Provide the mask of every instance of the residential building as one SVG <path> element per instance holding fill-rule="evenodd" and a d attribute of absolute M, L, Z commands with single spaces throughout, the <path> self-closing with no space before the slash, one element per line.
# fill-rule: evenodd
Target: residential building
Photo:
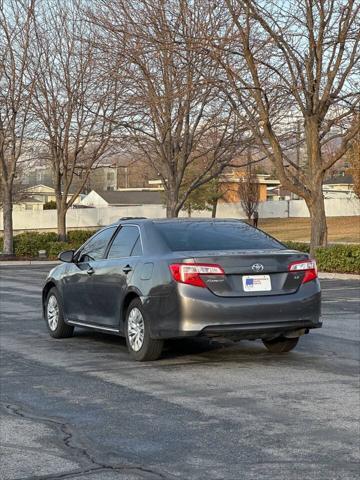
<path fill-rule="evenodd" d="M 45 203 L 52 201 L 56 201 L 55 189 L 48 185 L 39 184 L 23 189 L 20 196 L 19 200 L 15 202 L 13 207 L 14 211 L 29 210 L 35 211 L 42 210 Z M 80 202 L 80 198 L 75 199 L 75 204 Z M 71 192 L 68 196 L 68 201 L 72 196 Z"/>
<path fill-rule="evenodd" d="M 224 191 L 224 195 L 220 200 L 220 202 L 231 203 L 236 203 L 240 202 L 239 185 L 243 180 L 245 175 L 245 170 L 234 170 L 230 172 L 223 173 L 220 178 L 220 183 Z M 262 174 L 258 173 L 256 176 L 256 181 L 259 187 L 259 198 L 260 202 L 264 202 L 268 200 L 269 192 L 269 188 L 278 187 L 280 184 L 279 180 L 271 178 L 271 174 Z"/>
<path fill-rule="evenodd" d="M 80 203 L 81 206 L 102 207 L 134 206 L 147 205 L 162 205 L 164 202 L 163 193 L 157 189 L 121 189 L 123 190 L 111 191 L 97 191 L 93 190 L 82 199 Z"/>
<path fill-rule="evenodd" d="M 43 209 L 43 205 L 42 201 L 34 199 L 30 197 L 22 197 L 22 198 L 13 204 L 13 210 L 14 212 L 19 211 L 42 211 Z"/>
<path fill-rule="evenodd" d="M 334 176 L 324 181 L 323 186 L 323 193 L 325 198 L 351 198 L 355 197 L 353 180 L 351 175 L 347 175 L 343 174 L 343 175 Z"/>

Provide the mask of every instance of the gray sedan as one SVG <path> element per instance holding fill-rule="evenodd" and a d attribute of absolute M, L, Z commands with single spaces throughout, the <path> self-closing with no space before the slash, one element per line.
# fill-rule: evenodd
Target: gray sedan
<path fill-rule="evenodd" d="M 77 326 L 124 336 L 130 353 L 134 359 L 141 361 L 155 360 L 160 357 L 165 339 L 200 335 L 228 337 L 235 339 L 260 339 L 271 352 L 287 352 L 295 347 L 300 336 L 320 326 L 320 289 L 315 262 L 305 253 L 287 249 L 283 244 L 261 231 L 239 220 L 185 219 L 133 219 L 122 220 L 100 230 L 76 251 L 65 251 L 58 257 L 64 262 L 49 273 L 43 289 L 43 311 L 50 335 L 55 338 L 70 337 Z"/>

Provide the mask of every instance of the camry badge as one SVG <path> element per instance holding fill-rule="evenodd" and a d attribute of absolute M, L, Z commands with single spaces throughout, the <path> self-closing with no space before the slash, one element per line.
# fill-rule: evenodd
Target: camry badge
<path fill-rule="evenodd" d="M 262 272 L 264 270 L 264 266 L 263 265 L 259 263 L 256 263 L 251 266 L 253 267 L 251 267 L 254 272 Z"/>

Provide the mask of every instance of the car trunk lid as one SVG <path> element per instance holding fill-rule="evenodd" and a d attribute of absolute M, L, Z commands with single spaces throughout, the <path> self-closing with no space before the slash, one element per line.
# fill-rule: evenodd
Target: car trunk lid
<path fill-rule="evenodd" d="M 290 263 L 310 258 L 306 254 L 290 250 L 246 250 L 242 251 L 216 251 L 208 252 L 200 251 L 188 253 L 195 263 L 217 264 L 221 266 L 226 275 L 202 275 L 201 277 L 209 290 L 216 295 L 230 297 L 276 295 L 290 294 L 296 292 L 301 285 L 304 275 L 303 271 L 290 272 L 288 268 Z"/>

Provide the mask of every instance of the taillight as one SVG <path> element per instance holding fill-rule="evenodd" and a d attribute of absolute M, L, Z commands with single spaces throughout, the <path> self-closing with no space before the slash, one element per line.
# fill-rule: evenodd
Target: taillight
<path fill-rule="evenodd" d="M 173 264 L 169 265 L 172 276 L 175 281 L 186 284 L 206 288 L 206 285 L 202 279 L 200 275 L 225 275 L 223 268 L 216 264 L 203 264 L 195 263 L 193 264 L 181 263 L 179 264 Z"/>
<path fill-rule="evenodd" d="M 306 283 L 317 278 L 317 268 L 316 261 L 314 260 L 304 260 L 300 261 L 293 262 L 288 266 L 288 270 L 293 272 L 300 271 L 304 272 L 304 276 L 302 282 L 302 283 Z"/>

